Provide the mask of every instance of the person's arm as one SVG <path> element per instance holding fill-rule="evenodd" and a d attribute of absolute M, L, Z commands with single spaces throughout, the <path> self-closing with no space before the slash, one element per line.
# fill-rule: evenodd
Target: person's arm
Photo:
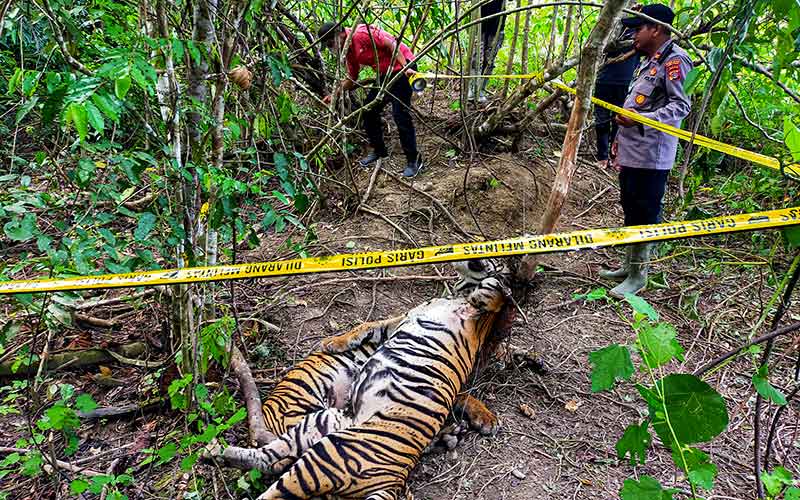
<path fill-rule="evenodd" d="M 352 61 L 349 57 L 346 60 L 346 66 L 348 77 L 341 80 L 339 85 L 335 88 L 332 93 L 324 98 L 323 100 L 326 104 L 331 102 L 333 96 L 343 92 L 349 91 L 355 89 L 357 80 L 360 72 L 360 65 L 356 62 Z"/>

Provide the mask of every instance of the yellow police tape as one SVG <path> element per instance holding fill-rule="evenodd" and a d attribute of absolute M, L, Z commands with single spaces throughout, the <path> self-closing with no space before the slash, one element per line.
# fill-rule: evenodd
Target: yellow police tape
<path fill-rule="evenodd" d="M 166 270 L 48 280 L 33 280 L 0 282 L 0 295 L 7 294 L 147 286 L 280 276 L 350 270 L 384 268 L 526 254 L 542 254 L 673 239 L 800 225 L 800 207 L 711 218 L 709 219 L 607 229 L 597 229 L 572 232 L 520 237 L 495 241 L 467 243 L 419 248 L 338 255 L 281 261 Z"/>
<path fill-rule="evenodd" d="M 800 164 L 795 164 L 783 166 L 778 159 L 721 142 L 699 134 L 692 136 L 691 132 L 659 122 L 632 111 L 593 97 L 592 102 L 611 111 L 631 119 L 637 122 L 689 142 L 770 168 L 779 170 L 783 173 L 800 179 Z M 413 89 L 418 91 L 425 90 L 425 78 L 438 79 L 491 78 L 504 79 L 535 79 L 543 80 L 543 73 L 538 72 L 519 75 L 441 75 L 430 73 L 417 73 L 408 79 Z M 576 89 L 568 86 L 557 80 L 550 80 L 550 84 L 566 92 L 573 94 L 577 93 Z"/>

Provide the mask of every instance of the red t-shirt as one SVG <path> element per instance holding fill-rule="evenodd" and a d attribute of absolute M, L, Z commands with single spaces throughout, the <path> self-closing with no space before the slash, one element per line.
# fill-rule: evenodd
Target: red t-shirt
<path fill-rule="evenodd" d="M 346 58 L 348 72 L 352 80 L 357 80 L 361 66 L 370 66 L 380 74 L 386 74 L 392 61 L 393 51 L 383 46 L 386 41 L 396 42 L 395 37 L 375 26 L 363 24 L 356 26 Z M 399 42 L 399 51 L 409 62 L 414 60 L 415 56 L 405 44 Z M 403 67 L 395 60 L 391 71 L 398 71 Z M 376 66 L 375 46 L 378 50 L 377 67 Z M 351 29 L 346 28 L 345 33 L 349 36 Z"/>

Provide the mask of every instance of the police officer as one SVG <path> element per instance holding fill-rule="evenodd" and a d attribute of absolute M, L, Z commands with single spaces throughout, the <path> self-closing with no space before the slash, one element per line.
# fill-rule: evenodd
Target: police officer
<path fill-rule="evenodd" d="M 624 107 L 651 119 L 677 127 L 690 111 L 691 103 L 683 88 L 683 83 L 692 66 L 691 57 L 671 39 L 670 31 L 663 25 L 636 16 L 622 19 L 623 26 L 634 30 L 634 48 L 645 56 L 635 74 Z M 662 200 L 669 172 L 675 161 L 678 138 L 637 123 L 629 118 L 619 115 L 615 118 L 620 127 L 613 149 L 617 152 L 613 164 L 619 171 L 621 201 L 627 226 L 659 223 L 661 219 Z M 621 298 L 628 293 L 635 294 L 646 286 L 650 249 L 650 243 L 628 245 L 626 258 L 622 268 L 611 271 L 601 271 L 600 277 L 625 280 L 610 291 L 610 295 Z M 668 25 L 672 23 L 675 13 L 663 4 L 651 4 L 641 8 L 641 13 Z"/>

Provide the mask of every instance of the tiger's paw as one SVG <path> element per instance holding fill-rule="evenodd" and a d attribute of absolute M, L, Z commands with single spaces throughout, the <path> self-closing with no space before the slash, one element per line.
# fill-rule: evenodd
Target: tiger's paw
<path fill-rule="evenodd" d="M 339 336 L 327 337 L 321 341 L 321 348 L 323 352 L 332 354 L 339 353 L 347 352 L 350 348 L 349 341 L 348 343 L 347 338 L 341 335 L 337 335 Z"/>
<path fill-rule="evenodd" d="M 499 429 L 500 425 L 498 417 L 488 409 L 484 411 L 474 412 L 469 416 L 469 421 L 470 427 L 485 436 L 496 435 Z"/>

